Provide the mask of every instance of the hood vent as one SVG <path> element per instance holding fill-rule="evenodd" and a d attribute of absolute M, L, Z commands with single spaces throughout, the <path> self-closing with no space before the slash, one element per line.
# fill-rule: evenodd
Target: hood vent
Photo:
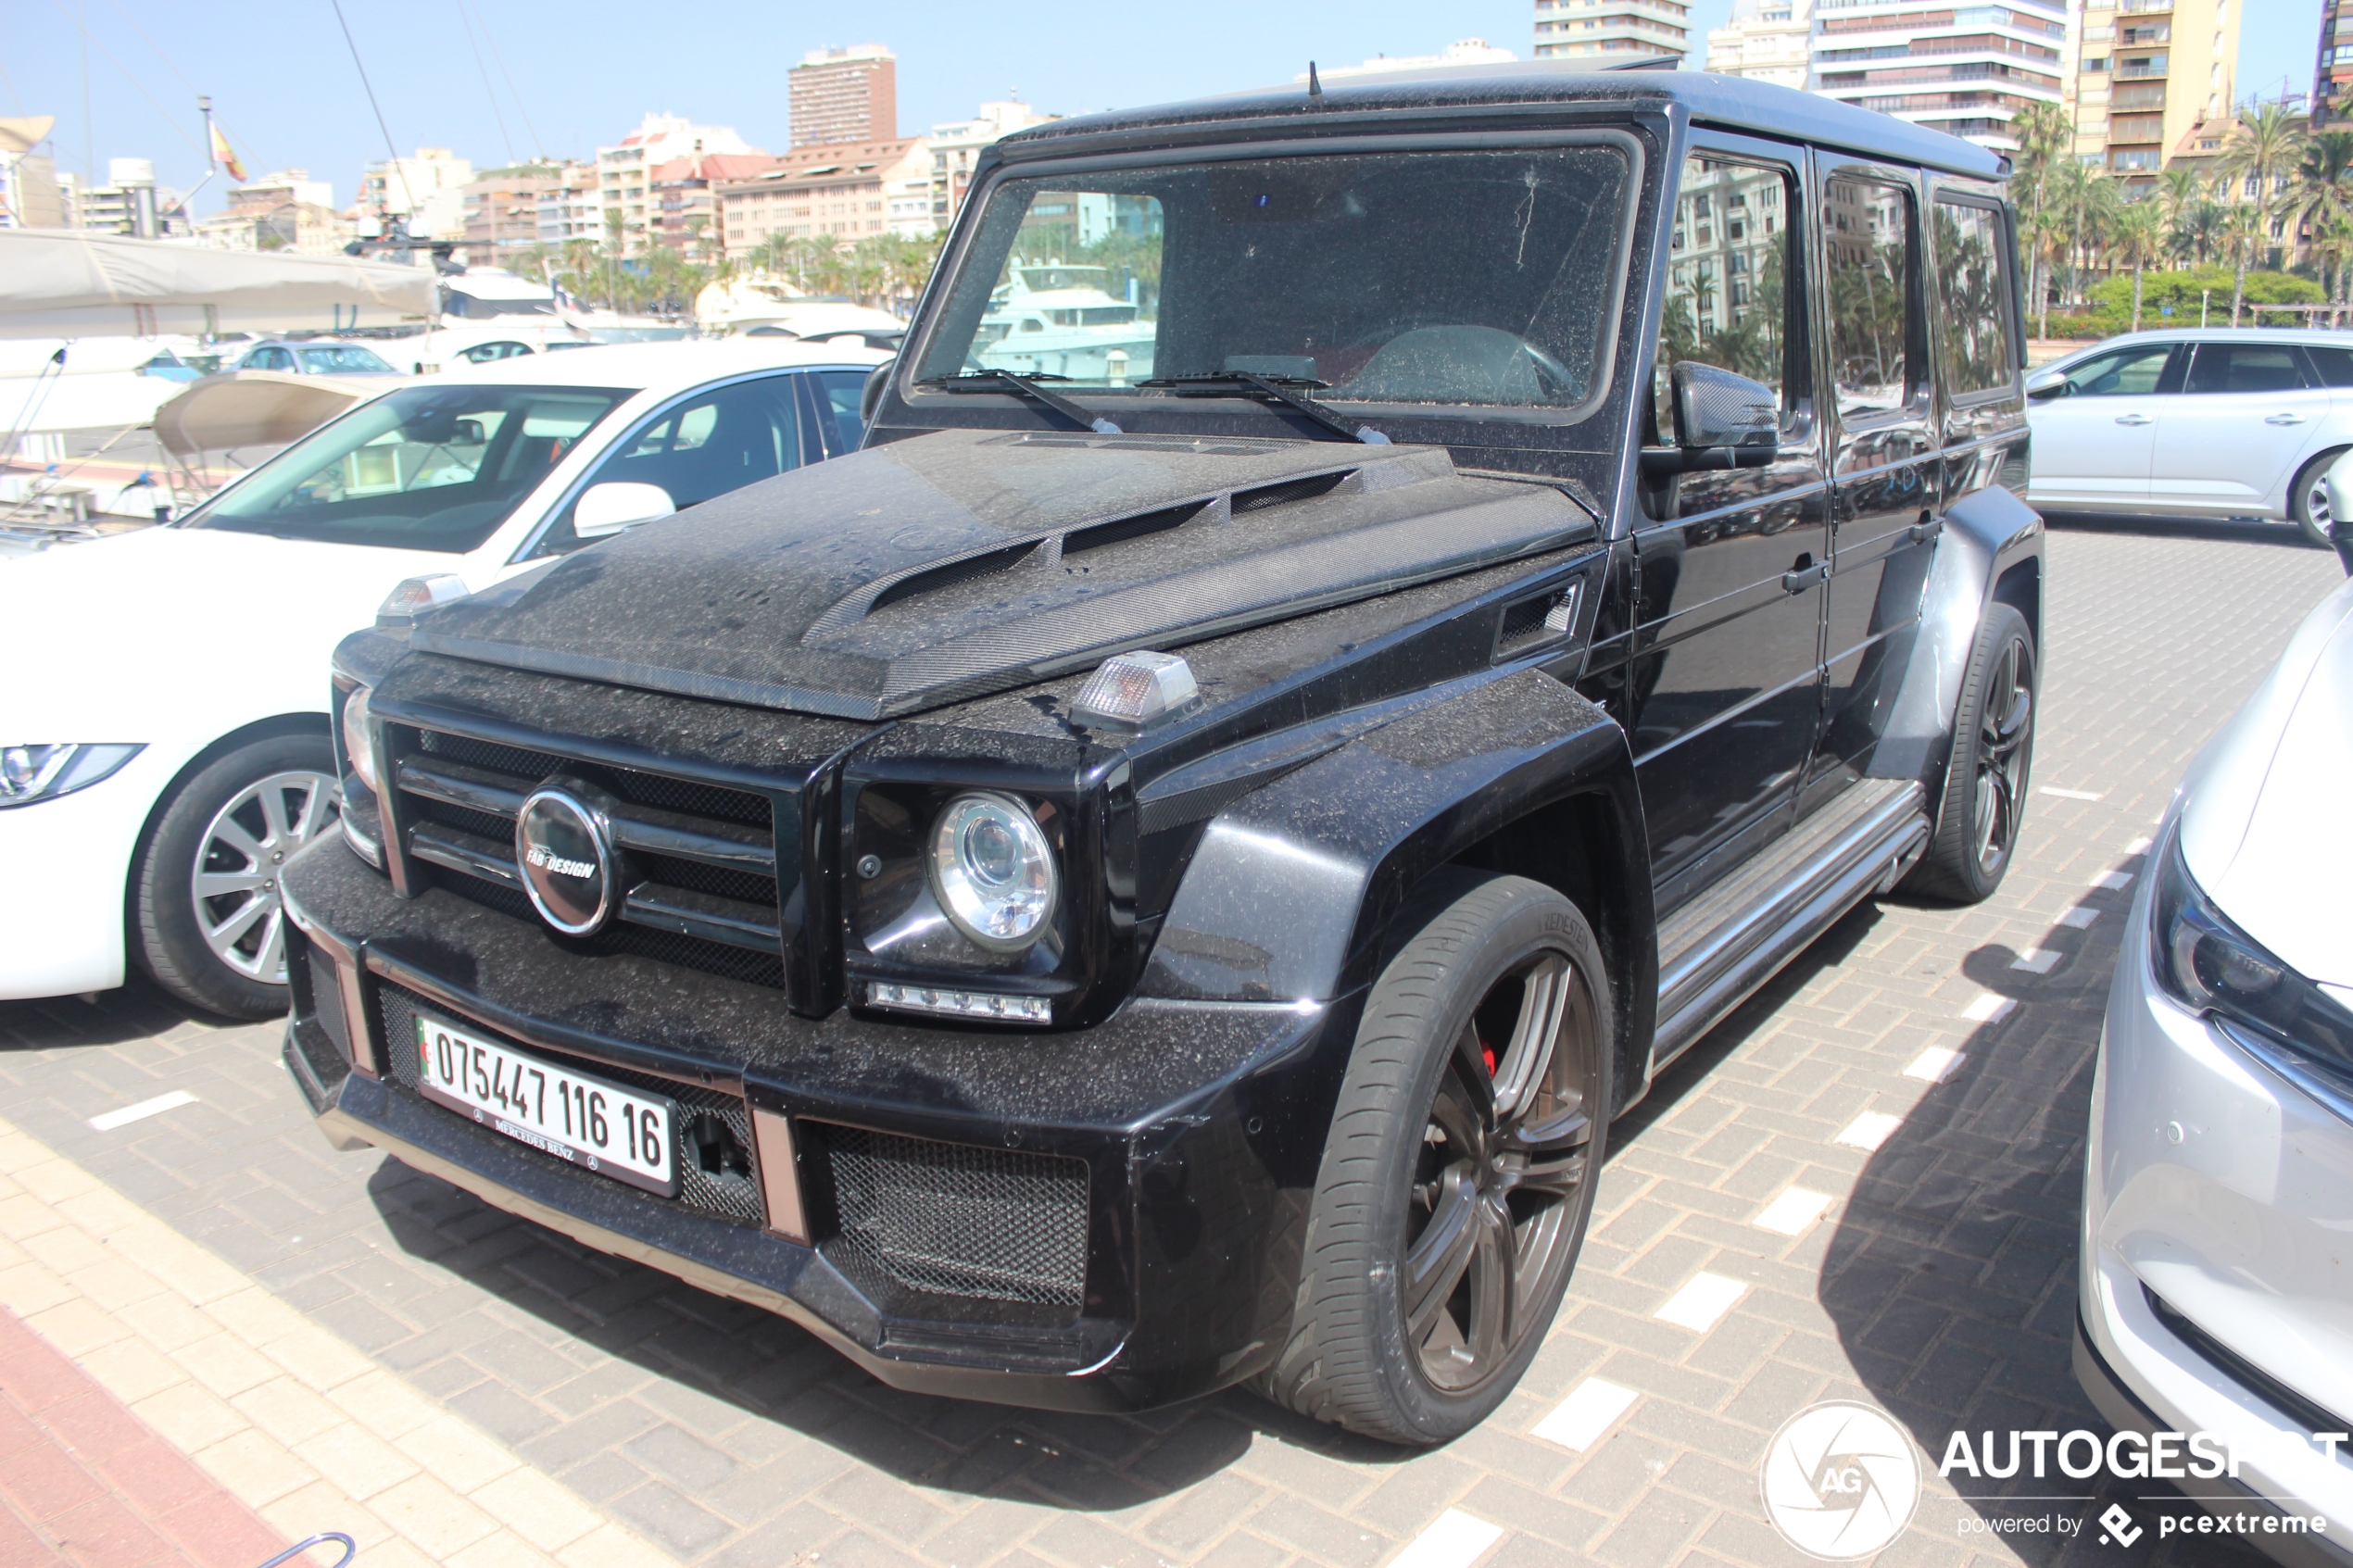
<path fill-rule="evenodd" d="M 1074 530 L 1064 535 L 1061 553 L 1064 558 L 1178 527 L 1202 513 L 1213 503 L 1192 502 Z"/>
<path fill-rule="evenodd" d="M 1235 492 L 1232 496 L 1231 512 L 1236 515 L 1312 498 L 1327 494 L 1355 475 L 1356 470 L 1347 470 L 1333 473 L 1311 476 Z"/>
<path fill-rule="evenodd" d="M 864 613 L 871 615 L 892 604 L 970 580 L 1012 570 L 1035 552 L 1039 541 L 1027 541 L 1016 545 L 960 558 L 908 574 L 886 585 L 866 604 Z"/>

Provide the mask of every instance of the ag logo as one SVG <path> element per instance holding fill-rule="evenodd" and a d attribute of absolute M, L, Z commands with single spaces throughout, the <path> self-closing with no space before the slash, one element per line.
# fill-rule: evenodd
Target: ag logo
<path fill-rule="evenodd" d="M 1919 1498 L 1919 1468 L 1913 1443 L 1881 1410 L 1854 1401 L 1829 1401 L 1806 1408 L 1783 1424 L 1768 1447 L 1759 1480 L 1767 1515 L 1786 1540 L 1806 1555 L 1826 1561 L 1846 1561 L 1869 1556 L 1889 1544 L 1908 1526 Z"/>

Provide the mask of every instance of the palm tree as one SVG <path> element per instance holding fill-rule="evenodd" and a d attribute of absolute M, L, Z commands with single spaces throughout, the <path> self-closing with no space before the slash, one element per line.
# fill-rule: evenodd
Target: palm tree
<path fill-rule="evenodd" d="M 2138 332 L 2142 326 L 2144 271 L 2148 263 L 2163 258 L 2166 238 L 2162 209 L 2158 200 L 2145 197 L 2125 204 L 2116 215 L 2113 232 L 2119 260 L 2132 265 L 2133 281 L 2133 307 L 2130 331 Z"/>
<path fill-rule="evenodd" d="M 2230 227 L 2235 268 L 2231 325 L 2236 327 L 2244 300 L 2246 276 L 2252 259 L 2262 252 L 2268 238 L 2260 220 L 2273 206 L 2276 181 L 2300 161 L 2306 133 L 2284 103 L 2265 103 L 2240 111 L 2231 144 L 2224 149 L 2220 167 L 2232 178 L 2232 196 L 2234 207 L 2250 207 L 2255 218 L 2251 240 L 2242 231 L 2249 227 L 2234 211 Z"/>
<path fill-rule="evenodd" d="M 2011 121 L 2011 133 L 2018 143 L 2012 183 L 2013 197 L 2026 207 L 2024 229 L 2031 237 L 2029 295 L 2040 303 L 2044 335 L 2047 336 L 2047 297 L 2042 282 L 2041 262 L 2048 237 L 2045 211 L 2048 178 L 2072 143 L 2074 132 L 2064 109 L 2057 103 L 2037 102 L 2027 107 Z"/>
<path fill-rule="evenodd" d="M 2342 303 L 2344 278 L 2341 259 L 2333 272 L 2321 256 L 2321 236 L 2325 231 L 2353 215 L 2353 131 L 2324 131 L 2309 137 L 2285 206 L 2296 235 L 2310 232 L 2314 257 L 2332 305 Z"/>
<path fill-rule="evenodd" d="M 2207 199 L 2206 175 L 2199 169 L 2183 163 L 2162 169 L 2151 193 L 2162 214 L 2167 254 L 2176 259 L 2187 259 L 2192 252 L 2194 237 L 2187 216 Z"/>

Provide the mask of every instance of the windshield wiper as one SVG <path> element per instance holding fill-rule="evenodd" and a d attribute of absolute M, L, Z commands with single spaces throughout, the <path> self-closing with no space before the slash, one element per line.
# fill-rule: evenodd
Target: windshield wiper
<path fill-rule="evenodd" d="M 1002 370 L 983 370 L 928 378 L 916 384 L 953 393 L 975 393 L 1007 391 L 1028 398 L 1096 433 L 1114 435 L 1125 433 L 1118 424 L 1091 413 L 1068 399 L 1036 383 L 1041 381 L 1069 381 L 1069 377 L 1044 373 L 1023 374 Z"/>
<path fill-rule="evenodd" d="M 1390 445 L 1390 438 L 1369 425 L 1351 423 L 1334 410 L 1293 389 L 1302 388 L 1324 389 L 1331 383 L 1304 377 L 1265 375 L 1254 372 L 1228 370 L 1150 379 L 1138 384 L 1147 388 L 1169 388 L 1179 395 L 1248 395 L 1290 408 L 1342 438 L 1373 445 Z"/>

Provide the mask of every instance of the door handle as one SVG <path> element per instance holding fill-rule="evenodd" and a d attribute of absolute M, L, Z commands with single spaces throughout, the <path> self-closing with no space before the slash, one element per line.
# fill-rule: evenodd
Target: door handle
<path fill-rule="evenodd" d="M 1822 562 L 1784 573 L 1781 580 L 1785 591 L 1793 595 L 1801 593 L 1815 584 L 1826 581 L 1830 573 L 1830 563 Z"/>
<path fill-rule="evenodd" d="M 2266 423 L 2277 426 L 2292 426 L 2306 422 L 2305 417 L 2298 414 L 2283 412 L 2267 417 Z"/>
<path fill-rule="evenodd" d="M 2115 422 L 2120 425 L 2131 426 L 2145 426 L 2153 422 L 2153 417 L 2141 413 L 2133 413 L 2117 417 Z"/>

